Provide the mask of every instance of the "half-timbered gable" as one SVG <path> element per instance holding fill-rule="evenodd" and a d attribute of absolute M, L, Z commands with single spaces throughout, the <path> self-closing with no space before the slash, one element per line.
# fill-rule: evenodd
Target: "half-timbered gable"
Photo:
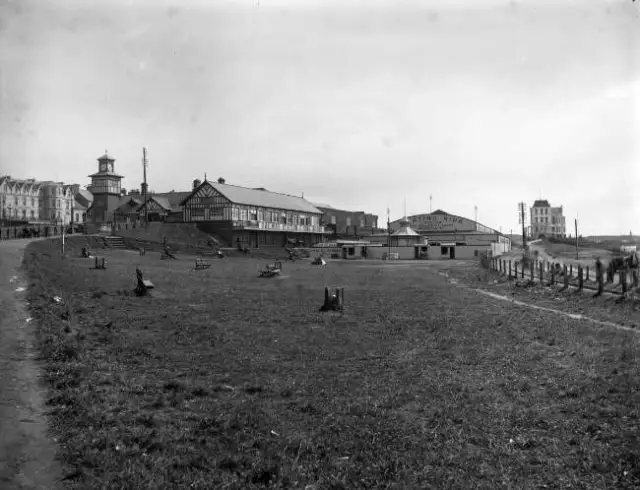
<path fill-rule="evenodd" d="M 212 232 L 223 234 L 228 237 L 233 237 L 232 242 L 244 243 L 250 246 L 271 245 L 286 243 L 286 234 L 303 234 L 309 242 L 321 239 L 323 231 L 320 221 L 322 212 L 300 197 L 272 192 L 262 189 L 249 188 L 205 181 L 201 183 L 182 201 L 183 209 L 183 218 L 185 222 L 200 222 L 209 224 Z"/>
<path fill-rule="evenodd" d="M 192 193 L 189 192 L 173 192 L 153 194 L 147 197 L 147 202 L 142 204 L 138 210 L 140 217 L 144 217 L 146 211 L 150 221 L 182 221 L 182 209 L 181 202 Z"/>

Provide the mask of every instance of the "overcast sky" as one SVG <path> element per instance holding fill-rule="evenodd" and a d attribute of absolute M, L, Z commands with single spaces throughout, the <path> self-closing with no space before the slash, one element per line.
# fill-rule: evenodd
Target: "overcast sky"
<path fill-rule="evenodd" d="M 640 233 L 640 23 L 638 3 L 627 0 L 534 1 L 462 0 L 361 1 L 349 0 L 126 1 L 4 0 L 0 6 L 0 172 L 16 177 L 89 184 L 87 176 L 97 170 L 97 158 L 108 148 L 126 188 L 138 188 L 142 179 L 141 147 L 149 146 L 149 187 L 157 192 L 190 189 L 193 178 L 224 178 L 230 183 L 296 194 L 341 208 L 377 213 L 383 223 L 390 205 L 392 220 L 402 217 L 406 197 L 408 214 L 429 212 L 429 195 L 433 194 L 433 207 L 473 219 L 476 204 L 480 223 L 507 231 L 518 228 L 517 203 L 545 197 L 554 205 L 564 205 L 568 226 L 578 214 L 582 234 Z"/>

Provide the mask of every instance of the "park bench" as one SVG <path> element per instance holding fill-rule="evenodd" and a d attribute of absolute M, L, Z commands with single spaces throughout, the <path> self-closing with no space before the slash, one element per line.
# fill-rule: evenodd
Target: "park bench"
<path fill-rule="evenodd" d="M 271 277 L 275 275 L 279 274 L 282 268 L 282 264 L 280 261 L 276 261 L 276 262 L 269 264 L 266 265 L 265 269 L 263 269 L 260 273 L 260 277 Z"/>
<path fill-rule="evenodd" d="M 195 269 L 197 270 L 209 268 L 211 267 L 211 263 L 201 258 L 196 258 L 195 261 Z"/>
<path fill-rule="evenodd" d="M 97 256 L 93 259 L 95 260 L 95 264 L 94 268 L 103 270 L 107 268 L 107 263 L 104 257 L 97 257 Z"/>
<path fill-rule="evenodd" d="M 136 268 L 137 287 L 134 291 L 137 296 L 145 296 L 150 289 L 154 289 L 153 283 L 149 280 L 144 280 L 142 271 L 138 268 Z"/>

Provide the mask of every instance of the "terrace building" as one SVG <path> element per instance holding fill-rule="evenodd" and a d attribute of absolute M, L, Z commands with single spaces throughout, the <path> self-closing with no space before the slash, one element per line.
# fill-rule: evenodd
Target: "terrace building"
<path fill-rule="evenodd" d="M 1 215 L 3 222 L 35 222 L 41 219 L 41 195 L 42 183 L 33 179 L 22 180 L 13 178 L 8 176 L 0 176 L 0 195 Z"/>
<path fill-rule="evenodd" d="M 288 239 L 299 239 L 309 245 L 321 241 L 325 233 L 321 221 L 322 212 L 307 201 L 300 197 L 272 192 L 262 189 L 249 188 L 226 184 L 222 178 L 212 183 L 205 178 L 204 182 L 194 179 L 192 192 L 180 202 L 184 222 L 197 223 L 199 228 L 208 233 L 216 234 L 233 246 L 239 243 L 243 245 L 255 248 L 263 246 L 284 246 Z"/>
<path fill-rule="evenodd" d="M 63 221 L 66 225 L 72 221 L 72 211 L 74 207 L 74 185 L 66 185 L 62 182 L 44 181 L 38 181 L 32 178 L 23 180 L 19 179 L 14 179 L 10 176 L 0 176 L 0 195 L 1 217 L 3 222 L 7 222 L 38 224 L 50 223 L 54 221 Z"/>

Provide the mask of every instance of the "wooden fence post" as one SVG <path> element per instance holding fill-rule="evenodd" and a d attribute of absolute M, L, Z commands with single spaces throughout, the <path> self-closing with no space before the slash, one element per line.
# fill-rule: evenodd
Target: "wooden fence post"
<path fill-rule="evenodd" d="M 512 261 L 510 260 L 509 259 L 508 276 L 510 280 L 511 277 Z"/>
<path fill-rule="evenodd" d="M 571 263 L 569 267 L 569 272 L 570 276 L 573 276 L 573 272 L 572 265 Z M 566 266 L 565 267 L 566 269 Z"/>
<path fill-rule="evenodd" d="M 627 293 L 627 277 L 626 270 L 621 270 L 619 273 L 619 278 L 620 284 L 622 287 L 622 294 L 626 299 Z"/>
<path fill-rule="evenodd" d="M 535 275 L 534 271 L 535 269 L 535 265 L 533 261 L 530 261 L 530 277 L 532 282 L 534 279 L 534 275 Z"/>
<path fill-rule="evenodd" d="M 634 288 L 638 288 L 639 279 L 638 276 L 638 269 L 634 269 L 632 272 L 632 276 L 633 286 Z"/>
<path fill-rule="evenodd" d="M 586 280 L 589 281 L 589 266 L 587 266 L 586 269 Z"/>
<path fill-rule="evenodd" d="M 500 259 L 499 262 L 499 272 L 502 273 L 503 271 L 503 259 Z"/>
<path fill-rule="evenodd" d="M 583 289 L 583 270 L 582 266 L 579 265 L 578 268 L 578 288 L 581 292 Z"/>
<path fill-rule="evenodd" d="M 550 285 L 554 285 L 555 283 L 555 267 L 551 267 L 551 278 Z"/>
<path fill-rule="evenodd" d="M 518 277 L 518 263 L 516 262 L 514 262 L 514 266 L 515 272 L 514 278 L 517 279 Z"/>
<path fill-rule="evenodd" d="M 569 286 L 569 274 L 567 274 L 567 267 L 565 263 L 563 267 L 564 285 L 563 289 L 568 290 Z"/>
<path fill-rule="evenodd" d="M 541 262 L 540 264 L 539 262 L 539 269 L 538 267 L 539 277 L 539 283 L 541 287 L 543 284 L 544 273 L 544 269 Z"/>

